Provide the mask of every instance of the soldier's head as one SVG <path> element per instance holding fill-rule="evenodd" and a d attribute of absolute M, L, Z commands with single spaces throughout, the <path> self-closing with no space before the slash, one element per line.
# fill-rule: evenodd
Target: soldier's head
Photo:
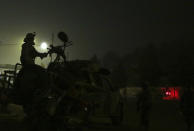
<path fill-rule="evenodd" d="M 35 43 L 34 42 L 34 38 L 36 34 L 35 32 L 31 33 L 27 33 L 25 39 L 24 37 L 24 42 L 34 45 Z"/>

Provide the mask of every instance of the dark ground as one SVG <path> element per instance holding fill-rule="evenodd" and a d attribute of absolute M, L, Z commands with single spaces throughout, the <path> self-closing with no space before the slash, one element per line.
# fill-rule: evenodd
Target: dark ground
<path fill-rule="evenodd" d="M 178 110 L 178 102 L 176 101 L 158 101 L 158 100 L 153 102 L 153 106 L 151 115 L 150 130 L 151 131 L 182 131 L 186 130 L 186 128 L 184 124 L 183 118 L 181 114 Z M 141 129 L 139 126 L 139 117 L 137 111 L 136 113 L 135 99 L 132 99 L 125 102 L 124 115 L 124 119 L 123 123 L 119 126 L 114 126 L 110 124 L 110 120 L 107 118 L 99 118 L 95 121 L 99 121 L 94 124 L 89 125 L 89 126 L 84 128 L 84 131 L 126 131 L 141 131 Z M 5 117 L 0 117 L 0 131 L 13 131 L 22 130 L 22 125 L 14 120 L 9 118 L 5 119 L 7 117 L 3 116 Z"/>

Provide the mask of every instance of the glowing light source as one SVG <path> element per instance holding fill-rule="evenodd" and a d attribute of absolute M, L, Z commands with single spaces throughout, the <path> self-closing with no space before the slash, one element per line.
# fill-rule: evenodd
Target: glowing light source
<path fill-rule="evenodd" d="M 170 97 L 171 93 L 171 92 L 167 91 L 166 94 L 167 95 L 169 95 Z"/>
<path fill-rule="evenodd" d="M 163 96 L 163 98 L 161 99 L 166 100 L 179 100 L 180 96 L 179 98 L 180 87 L 163 87 L 161 88 L 161 92 Z"/>
<path fill-rule="evenodd" d="M 44 50 L 46 50 L 48 46 L 46 42 L 42 42 L 44 43 L 41 43 L 40 48 Z"/>

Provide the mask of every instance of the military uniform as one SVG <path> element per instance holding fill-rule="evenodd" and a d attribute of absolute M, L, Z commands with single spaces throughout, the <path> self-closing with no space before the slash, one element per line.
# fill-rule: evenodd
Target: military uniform
<path fill-rule="evenodd" d="M 25 121 L 27 125 L 32 130 L 39 130 L 39 125 L 44 126 L 47 119 L 48 114 L 47 116 L 45 109 L 46 95 L 48 91 L 49 85 L 49 78 L 47 73 L 45 69 L 40 66 L 35 64 L 35 57 L 39 57 L 43 58 L 47 56 L 47 53 L 39 53 L 34 47 L 35 43 L 34 42 L 35 33 L 28 33 L 24 39 L 24 43 L 22 46 L 21 56 L 20 59 L 22 66 L 22 68 L 17 76 L 16 80 L 14 84 L 15 86 L 12 97 L 15 103 L 18 104 L 22 105 L 27 116 L 25 119 Z"/>
<path fill-rule="evenodd" d="M 28 33 L 24 39 L 24 45 L 23 43 L 22 48 L 20 60 L 23 66 L 26 65 L 31 65 L 33 64 L 34 66 L 35 62 L 35 58 L 37 57 L 39 57 L 43 58 L 47 56 L 47 53 L 41 53 L 37 52 L 35 48 L 34 47 L 35 44 L 34 41 L 35 34 L 33 33 Z"/>
<path fill-rule="evenodd" d="M 33 47 L 35 46 L 33 46 L 28 43 L 24 43 L 22 46 L 22 50 L 20 60 L 23 66 L 24 65 L 35 64 L 35 59 L 36 57 L 40 57 L 42 58 L 47 56 L 47 53 L 41 53 L 37 52 L 35 48 Z"/>

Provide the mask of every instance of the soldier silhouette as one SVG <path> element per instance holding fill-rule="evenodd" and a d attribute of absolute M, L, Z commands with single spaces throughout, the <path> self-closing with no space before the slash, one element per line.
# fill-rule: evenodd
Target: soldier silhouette
<path fill-rule="evenodd" d="M 34 47 L 35 43 L 34 41 L 35 33 L 27 33 L 24 39 L 24 44 L 23 42 L 20 60 L 22 65 L 22 68 L 18 74 L 14 83 L 14 88 L 11 95 L 12 98 L 14 103 L 18 104 L 23 106 L 23 110 L 27 115 L 24 120 L 31 130 L 38 130 L 39 126 L 42 121 L 43 124 L 46 120 L 47 115 L 45 109 L 45 100 L 47 97 L 48 88 L 50 88 L 49 76 L 45 69 L 40 66 L 35 64 L 35 58 L 38 57 L 42 58 L 46 57 L 48 53 L 39 53 Z"/>
<path fill-rule="evenodd" d="M 22 66 L 22 68 L 19 73 L 17 79 L 21 79 L 19 78 L 27 76 L 29 77 L 33 77 L 33 76 L 39 80 L 40 80 L 39 87 L 43 86 L 42 87 L 44 86 L 45 80 L 47 78 L 47 74 L 45 69 L 44 68 L 40 66 L 35 64 L 35 59 L 36 57 L 40 57 L 41 59 L 47 56 L 49 54 L 47 53 L 40 53 L 34 48 L 35 42 L 34 43 L 34 38 L 36 35 L 35 31 L 34 33 L 27 33 L 24 39 L 24 44 L 23 42 L 22 49 L 20 59 Z M 40 84 L 41 82 L 42 84 L 41 86 Z M 38 82 L 37 80 L 36 82 Z"/>
<path fill-rule="evenodd" d="M 152 105 L 152 101 L 151 103 L 152 100 L 150 91 L 146 83 L 142 83 L 141 88 L 142 86 L 142 91 L 139 93 L 137 103 L 137 110 L 140 114 L 141 126 L 145 131 L 148 131 L 149 127 L 149 118 Z"/>
<path fill-rule="evenodd" d="M 193 93 L 191 89 L 191 86 L 186 86 L 184 89 L 184 91 L 181 97 L 180 102 L 180 108 L 181 112 L 184 117 L 184 119 L 186 123 L 187 127 L 187 131 L 191 131 L 191 126 L 194 119 L 194 97 Z"/>
<path fill-rule="evenodd" d="M 35 59 L 36 57 L 40 57 L 41 59 L 47 56 L 47 53 L 40 53 L 37 51 L 36 50 L 34 47 L 35 43 L 34 40 L 35 34 L 36 36 L 35 32 L 33 33 L 27 33 L 26 37 L 24 38 L 24 42 L 22 46 L 21 56 L 20 59 L 21 63 L 23 66 L 28 65 L 34 65 L 35 63 Z"/>

